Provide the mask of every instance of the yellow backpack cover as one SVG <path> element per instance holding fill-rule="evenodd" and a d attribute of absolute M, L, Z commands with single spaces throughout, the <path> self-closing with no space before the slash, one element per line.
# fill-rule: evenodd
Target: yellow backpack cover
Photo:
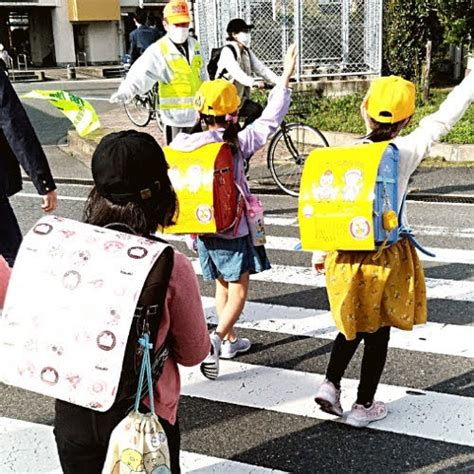
<path fill-rule="evenodd" d="M 363 144 L 346 147 L 322 148 L 314 150 L 305 161 L 300 188 L 298 215 L 302 248 L 306 250 L 372 250 L 376 248 L 374 235 L 373 216 L 374 209 L 375 187 L 379 164 L 389 142 Z"/>

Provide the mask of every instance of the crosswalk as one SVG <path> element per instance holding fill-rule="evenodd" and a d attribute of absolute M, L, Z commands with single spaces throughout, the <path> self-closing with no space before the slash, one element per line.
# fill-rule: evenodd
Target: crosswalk
<path fill-rule="evenodd" d="M 429 323 L 410 332 L 392 330 L 388 362 L 376 396 L 388 404 L 389 416 L 363 430 L 350 428 L 341 420 L 320 411 L 313 400 L 316 389 L 324 378 L 332 341 L 337 333 L 333 323 L 324 289 L 324 278 L 313 273 L 309 267 L 310 255 L 294 250 L 299 238 L 294 212 L 273 215 L 270 211 L 266 219 L 268 238 L 267 249 L 273 269 L 252 277 L 249 300 L 236 327 L 240 335 L 250 338 L 254 344 L 250 352 L 231 361 L 221 361 L 219 379 L 211 382 L 203 378 L 197 367 L 182 368 L 182 398 L 180 411 L 183 471 L 192 473 L 369 472 L 468 472 L 474 469 L 474 406 L 472 386 L 472 360 L 474 356 L 474 328 L 472 321 L 474 302 L 474 251 L 472 247 L 474 229 L 422 224 L 413 227 L 436 255 L 434 259 L 421 255 L 426 267 L 429 314 Z M 60 472 L 51 429 L 48 423 L 31 423 L 8 417 L 0 418 L 0 472 Z M 348 411 L 356 396 L 360 359 L 360 350 L 342 380 L 342 403 L 344 410 Z M 208 323 L 212 325 L 216 323 L 212 284 L 203 282 L 200 276 L 202 301 Z M 197 274 L 201 275 L 198 259 L 186 247 L 181 236 L 169 236 L 171 241 L 191 258 Z M 446 248 L 436 242 L 440 236 L 449 238 L 454 248 Z"/>

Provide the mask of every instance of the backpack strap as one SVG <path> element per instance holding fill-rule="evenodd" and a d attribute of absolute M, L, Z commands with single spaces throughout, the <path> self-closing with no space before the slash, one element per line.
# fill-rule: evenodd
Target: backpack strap
<path fill-rule="evenodd" d="M 238 59 L 238 55 L 236 50 L 234 46 L 231 44 L 226 44 L 222 49 L 223 49 L 227 47 L 231 50 L 234 56 L 235 61 L 236 60 Z M 227 69 L 224 68 L 220 73 L 216 79 L 221 79 L 228 72 Z M 222 50 L 221 49 L 221 54 L 222 52 Z"/>
<path fill-rule="evenodd" d="M 172 247 L 165 248 L 155 264 L 152 268 L 144 284 L 136 309 L 132 330 L 137 330 L 139 335 L 149 334 L 151 343 L 154 345 L 158 335 L 158 331 L 170 279 L 173 267 L 174 259 L 174 252 Z M 156 347 L 150 355 L 151 368 L 153 381 L 156 382 L 160 376 L 166 360 L 169 354 L 169 339 L 168 336 L 160 347 Z M 139 346 L 134 348 L 136 352 L 136 357 L 141 360 L 143 356 L 143 347 Z M 146 387 L 142 386 L 141 400 L 146 394 Z"/>
<path fill-rule="evenodd" d="M 134 367 L 123 368 L 120 382 L 115 403 L 123 400 L 135 398 L 137 387 L 136 381 L 144 353 L 144 346 L 138 343 L 143 334 L 148 334 L 153 345 L 157 338 L 159 325 L 174 263 L 174 249 L 169 245 L 163 250 L 147 276 L 137 303 L 124 356 L 124 361 L 134 361 Z M 162 345 L 154 349 L 150 357 L 153 381 L 158 380 L 169 353 L 167 337 Z M 140 401 L 146 396 L 147 386 L 143 385 Z M 146 237 L 166 244 L 163 240 L 151 235 Z M 124 230 L 124 225 L 118 226 L 114 224 L 109 226 L 115 228 L 120 227 Z"/>
<path fill-rule="evenodd" d="M 432 257 L 436 257 L 436 255 L 425 248 L 417 241 L 411 228 L 403 224 L 402 223 L 402 216 L 406 200 L 407 194 L 405 193 L 403 197 L 398 217 L 399 225 L 399 238 L 407 238 L 413 245 L 417 249 L 426 255 Z"/>

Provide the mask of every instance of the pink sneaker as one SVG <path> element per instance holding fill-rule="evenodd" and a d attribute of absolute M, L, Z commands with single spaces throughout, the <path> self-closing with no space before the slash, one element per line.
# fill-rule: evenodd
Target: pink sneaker
<path fill-rule="evenodd" d="M 317 393 L 315 397 L 315 402 L 319 405 L 321 410 L 325 412 L 339 416 L 342 416 L 343 412 L 340 402 L 341 389 L 337 390 L 333 383 L 326 379 L 320 386 Z"/>
<path fill-rule="evenodd" d="M 369 423 L 380 420 L 384 419 L 387 415 L 388 411 L 384 403 L 379 401 L 374 401 L 370 407 L 366 408 L 362 405 L 354 403 L 351 410 L 346 419 L 346 423 L 354 427 L 366 427 Z"/>

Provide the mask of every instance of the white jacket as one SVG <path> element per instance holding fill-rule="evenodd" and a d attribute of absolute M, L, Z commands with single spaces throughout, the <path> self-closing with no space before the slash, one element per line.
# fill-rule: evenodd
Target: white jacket
<path fill-rule="evenodd" d="M 175 54 L 181 54 L 174 43 L 170 40 L 168 34 L 166 36 L 149 46 L 131 67 L 125 79 L 121 84 L 118 91 L 118 95 L 129 100 L 134 96 L 138 94 L 144 94 L 152 88 L 156 82 L 169 83 L 172 79 L 172 72 L 163 55 L 159 43 L 166 40 L 169 51 Z M 180 127 L 192 127 L 195 123 L 198 116 L 197 112 L 191 109 L 177 109 L 172 111 L 168 110 L 160 111 L 161 118 L 165 125 Z M 189 37 L 187 41 L 189 56 L 189 62 L 191 63 L 195 53 L 196 39 Z M 201 81 L 208 80 L 208 76 L 204 61 L 200 71 L 200 77 Z"/>
<path fill-rule="evenodd" d="M 271 84 L 275 84 L 279 81 L 279 77 L 269 68 L 262 63 L 250 49 L 241 49 L 236 41 L 231 41 L 226 43 L 232 47 L 224 47 L 219 58 L 216 76 L 217 79 L 224 70 L 227 70 L 223 77 L 233 83 L 237 88 L 241 100 L 250 97 L 250 88 L 258 81 L 252 74 L 262 78 Z M 231 48 L 233 48 L 237 54 L 237 60 L 235 57 Z"/>

